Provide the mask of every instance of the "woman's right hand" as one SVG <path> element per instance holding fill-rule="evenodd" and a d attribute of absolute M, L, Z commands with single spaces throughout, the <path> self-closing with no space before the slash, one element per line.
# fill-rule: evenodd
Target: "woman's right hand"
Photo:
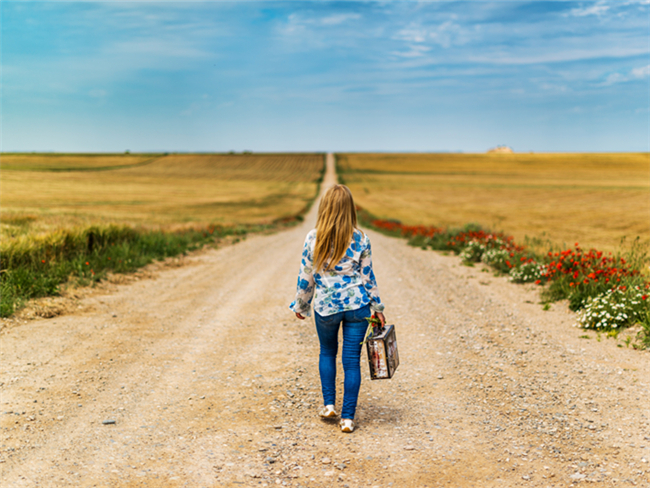
<path fill-rule="evenodd" d="M 385 324 L 386 320 L 384 314 L 381 312 L 376 312 L 375 311 L 374 316 L 380 320 L 382 329 L 384 326 L 385 328 Z"/>

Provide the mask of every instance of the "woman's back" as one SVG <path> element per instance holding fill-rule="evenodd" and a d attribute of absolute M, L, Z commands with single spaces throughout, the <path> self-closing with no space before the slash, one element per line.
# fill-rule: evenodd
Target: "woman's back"
<path fill-rule="evenodd" d="M 346 310 L 357 309 L 370 303 L 381 304 L 371 263 L 371 247 L 369 238 L 360 229 L 355 229 L 349 244 L 342 259 L 329 269 L 327 260 L 320 271 L 313 271 L 314 248 L 317 237 L 317 232 L 315 228 L 307 234 L 303 251 L 301 270 L 299 280 L 301 293 L 296 297 L 297 301 L 308 302 L 311 292 L 309 274 L 312 275 L 315 287 L 314 310 L 321 315 L 328 315 Z"/>

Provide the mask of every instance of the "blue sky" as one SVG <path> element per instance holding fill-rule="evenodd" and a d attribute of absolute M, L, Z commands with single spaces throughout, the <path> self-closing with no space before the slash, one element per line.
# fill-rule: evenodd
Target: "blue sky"
<path fill-rule="evenodd" d="M 2 150 L 7 151 L 322 151 L 450 151 L 481 152 L 501 143 L 520 151 L 648 151 L 650 123 L 650 0 L 554 1 L 304 2 L 300 1 L 176 2 L 16 2 L 0 1 L 2 28 Z"/>

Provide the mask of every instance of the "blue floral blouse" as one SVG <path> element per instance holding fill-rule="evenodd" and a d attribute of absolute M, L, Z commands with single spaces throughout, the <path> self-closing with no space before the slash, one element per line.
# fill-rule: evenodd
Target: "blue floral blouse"
<path fill-rule="evenodd" d="M 313 272 L 313 257 L 316 238 L 316 229 L 308 233 L 305 240 L 298 280 L 296 297 L 289 307 L 292 311 L 307 316 L 311 315 L 310 305 L 314 298 L 314 311 L 321 316 L 332 315 L 339 312 L 359 309 L 369 304 L 372 311 L 382 312 L 384 307 L 379 296 L 376 282 L 372 267 L 371 246 L 368 236 L 358 229 L 354 230 L 353 237 L 345 255 L 333 269 L 327 271 Z"/>

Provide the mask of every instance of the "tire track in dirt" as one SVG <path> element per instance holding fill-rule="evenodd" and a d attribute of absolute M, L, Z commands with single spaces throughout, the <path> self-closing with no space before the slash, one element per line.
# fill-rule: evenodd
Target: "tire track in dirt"
<path fill-rule="evenodd" d="M 321 400 L 317 367 L 318 342 L 312 322 L 295 320 L 287 306 L 292 297 L 303 238 L 315 221 L 315 207 L 302 226 L 274 235 L 253 235 L 239 244 L 193 255 L 185 267 L 155 271 L 158 277 L 120 286 L 115 293 L 87 298 L 78 314 L 27 323 L 1 331 L 2 390 L 0 464 L 3 486 L 210 487 L 260 486 L 363 487 L 567 486 L 591 480 L 605 486 L 649 485 L 650 435 L 648 404 L 648 353 L 617 349 L 612 341 L 579 340 L 572 314 L 559 304 L 544 312 L 533 287 L 513 285 L 481 269 L 460 266 L 457 258 L 411 248 L 402 241 L 371 232 L 376 271 L 389 322 L 396 323 L 402 364 L 393 380 L 371 382 L 362 356 L 363 381 L 355 434 L 347 435 L 316 417 Z M 334 179 L 332 156 L 325 186 Z"/>

